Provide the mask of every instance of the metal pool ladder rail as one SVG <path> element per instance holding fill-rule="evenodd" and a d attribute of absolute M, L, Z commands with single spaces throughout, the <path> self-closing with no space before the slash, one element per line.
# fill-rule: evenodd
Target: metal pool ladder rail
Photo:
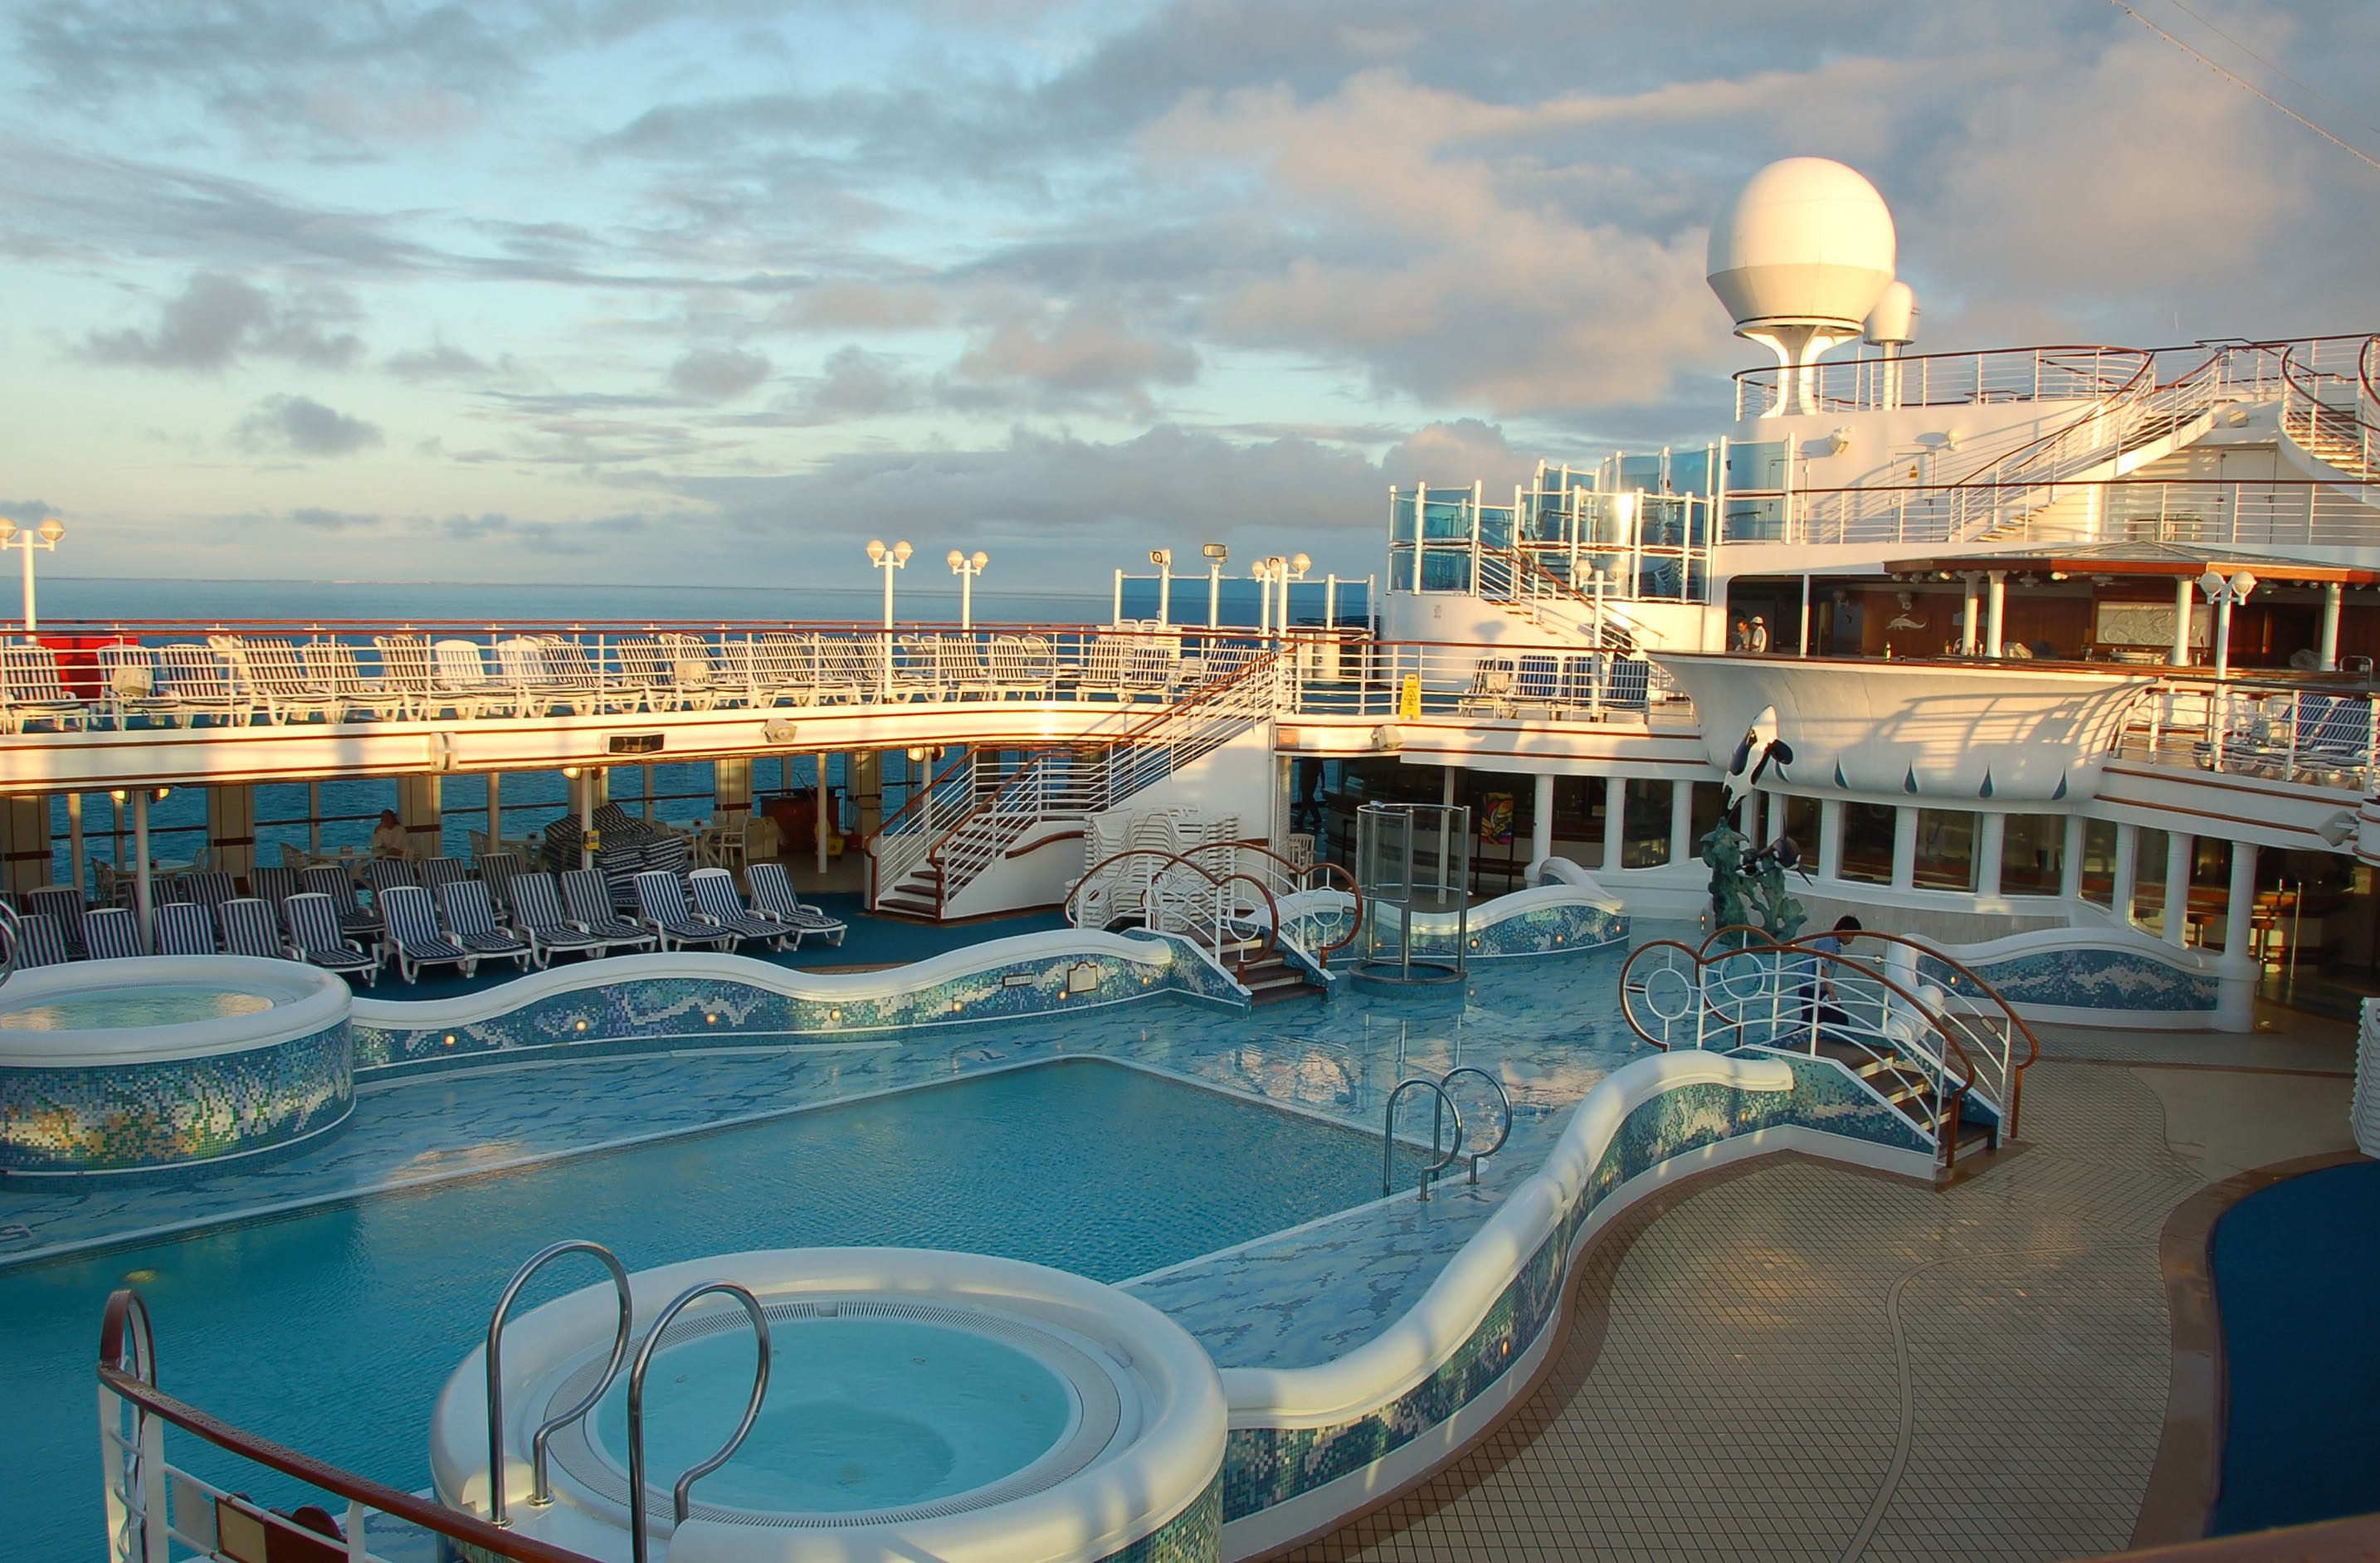
<path fill-rule="evenodd" d="M 1512 1108 L 1500 1080 L 1476 1066 L 1459 1066 L 1443 1076 L 1440 1084 L 1449 1094 L 1455 1077 L 1465 1075 L 1475 1076 L 1484 1081 L 1494 1094 L 1500 1116 L 1499 1134 L 1493 1144 L 1468 1156 L 1468 1182 L 1476 1184 L 1478 1163 L 1500 1151 L 1509 1139 L 1513 1121 Z"/>
<path fill-rule="evenodd" d="M 1438 1153 L 1439 1133 L 1448 1117 L 1453 1120 L 1453 1142 L 1437 1161 L 1421 1170 L 1417 1200 L 1427 1201 L 1432 1181 L 1458 1159 L 1464 1134 L 1460 1111 L 1441 1082 L 1415 1075 L 1401 1082 L 1389 1097 L 1384 1117 L 1382 1167 L 1383 1198 L 1393 1193 L 1392 1168 L 1395 1118 L 1399 1103 L 1407 1091 L 1418 1089 L 1430 1092 L 1435 1097 L 1431 1152 Z"/>
<path fill-rule="evenodd" d="M 501 1370 L 501 1333 L 511 1308 L 527 1282 L 549 1262 L 569 1253 L 586 1253 L 599 1259 L 610 1273 L 618 1298 L 618 1321 L 610 1358 L 602 1375 L 577 1404 L 541 1424 L 532 1435 L 532 1505 L 542 1506 L 552 1501 L 548 1478 L 547 1443 L 552 1434 L 588 1413 L 605 1393 L 620 1369 L 631 1334 L 633 1304 L 627 1275 L 620 1260 L 607 1248 L 589 1240 L 565 1240 L 540 1251 L 522 1266 L 503 1292 L 490 1320 L 485 1346 L 490 1463 L 489 1520 L 499 1527 L 507 1526 L 503 1453 L 504 1417 Z"/>
<path fill-rule="evenodd" d="M 639 1348 L 629 1374 L 627 1399 L 628 1470 L 632 1563 L 648 1563 L 647 1497 L 644 1477 L 643 1406 L 645 1376 L 666 1328 L 685 1308 L 707 1294 L 717 1293 L 734 1297 L 748 1315 L 755 1329 L 758 1348 L 755 1380 L 749 1400 L 738 1426 L 715 1453 L 683 1472 L 673 1488 L 674 1524 L 683 1524 L 687 1518 L 692 1484 L 726 1462 L 745 1440 L 761 1408 L 770 1377 L 771 1352 L 771 1335 L 765 1313 L 753 1292 L 733 1282 L 713 1279 L 687 1289 L 664 1308 Z"/>

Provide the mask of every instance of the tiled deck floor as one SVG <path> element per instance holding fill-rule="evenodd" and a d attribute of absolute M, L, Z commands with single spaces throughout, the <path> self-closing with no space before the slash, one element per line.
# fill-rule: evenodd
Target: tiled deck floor
<path fill-rule="evenodd" d="M 2058 1558 L 2129 1545 L 2166 1417 L 2170 1341 L 2157 1239 L 2171 1210 L 2200 1187 L 2247 1168 L 2347 1146 L 2347 1078 L 2273 1070 L 2343 1070 L 2351 1059 L 2339 1029 L 2284 1021 L 2290 1032 L 2248 1038 L 2061 1031 L 2026 1085 L 2024 1147 L 1944 1192 L 1800 1158 L 1771 1158 L 1685 1185 L 1665 1213 L 1633 1211 L 1605 1235 L 1581 1272 L 1572 1326 L 1543 1384 L 1512 1419 L 1434 1480 L 1293 1555 L 1300 1559 L 1776 1558 Z"/>

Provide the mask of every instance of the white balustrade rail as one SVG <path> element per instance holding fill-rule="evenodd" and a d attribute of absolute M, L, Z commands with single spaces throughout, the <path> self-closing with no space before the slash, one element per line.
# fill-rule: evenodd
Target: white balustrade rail
<path fill-rule="evenodd" d="M 1963 353 L 1858 357 L 1817 364 L 1810 372 L 1815 410 L 1822 412 L 1881 410 L 1900 406 L 1969 405 L 1999 402 L 2087 399 L 2108 395 L 2128 383 L 2152 355 L 2139 349 L 2076 345 Z M 1772 366 L 1741 371 L 1735 377 L 1737 418 L 1761 417 L 1777 409 L 1790 380 L 1788 372 Z"/>
<path fill-rule="evenodd" d="M 2302 357 L 2294 350 L 2284 357 L 2281 426 L 2289 439 L 2313 458 L 2370 484 L 2380 484 L 2380 335 L 2362 343 L 2352 362 L 2323 369 L 2311 352 Z"/>
<path fill-rule="evenodd" d="M 2143 763 L 2279 780 L 2363 794 L 2380 785 L 2380 726 L 2375 726 L 2374 697 L 2369 691 L 2268 681 L 2168 678 L 2138 693 L 2128 706 L 2111 738 L 2111 754 Z"/>
<path fill-rule="evenodd" d="M 1626 725 L 1691 725 L 1694 710 L 1663 665 L 1644 656 L 1623 656 L 1571 645 L 1484 647 L 1475 643 L 1370 642 L 1355 675 L 1329 681 L 1303 677 L 1293 685 L 1290 709 L 1300 714 L 1397 720 L 1408 709 L 1422 718 L 1492 719 Z"/>

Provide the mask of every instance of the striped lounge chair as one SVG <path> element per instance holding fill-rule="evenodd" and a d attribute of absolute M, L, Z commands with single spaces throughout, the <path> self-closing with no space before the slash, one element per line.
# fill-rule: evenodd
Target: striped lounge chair
<path fill-rule="evenodd" d="M 765 941 L 773 949 L 783 950 L 786 939 L 797 937 L 795 929 L 779 919 L 747 909 L 737 892 L 731 874 L 723 868 L 708 867 L 695 870 L 687 879 L 696 907 L 702 916 L 736 935 L 738 942 Z"/>
<path fill-rule="evenodd" d="M 739 934 L 689 909 L 681 879 L 667 870 L 649 870 L 637 874 L 633 882 L 641 921 L 654 931 L 662 952 L 692 946 L 715 946 L 737 940 Z"/>
<path fill-rule="evenodd" d="M 560 878 L 561 891 L 570 916 L 587 932 L 601 940 L 607 953 L 613 949 L 650 950 L 659 937 L 650 928 L 618 915 L 613 905 L 607 882 L 601 869 L 582 868 L 565 871 Z"/>
<path fill-rule="evenodd" d="M 280 908 L 260 898 L 237 898 L 219 908 L 225 953 L 261 958 L 289 958 L 290 951 L 280 932 Z M 332 927 L 337 929 L 335 908 L 332 910 Z"/>
<path fill-rule="evenodd" d="M 209 908 L 194 902 L 172 902 L 159 905 L 155 911 L 155 951 L 159 955 L 203 955 L 216 953 L 213 916 Z"/>
<path fill-rule="evenodd" d="M 543 969 L 556 952 L 579 952 L 592 957 L 601 955 L 612 941 L 565 915 L 553 875 L 542 872 L 515 874 L 508 885 L 514 927 L 530 946 L 533 964 Z M 623 924 L 642 938 L 648 937 L 632 924 Z"/>
<path fill-rule="evenodd" d="M 382 921 L 377 911 L 366 908 L 359 901 L 355 886 L 345 869 L 332 865 L 320 865 L 301 869 L 298 878 L 303 892 L 322 894 L 332 903 L 344 936 L 350 939 L 376 940 L 382 930 Z"/>
<path fill-rule="evenodd" d="M 90 910 L 83 916 L 84 936 L 89 958 L 96 960 L 129 959 L 140 957 L 146 953 L 134 913 L 121 907 L 104 907 Z"/>
<path fill-rule="evenodd" d="M 382 963 L 380 960 L 346 938 L 335 905 L 328 895 L 309 891 L 293 896 L 285 904 L 291 935 L 291 948 L 298 959 L 345 975 L 363 975 L 368 983 L 375 986 Z"/>
<path fill-rule="evenodd" d="M 520 971 L 527 972 L 533 953 L 530 944 L 515 931 L 499 927 L 485 883 L 468 878 L 450 880 L 438 886 L 435 897 L 450 938 L 468 950 L 478 961 L 513 959 Z"/>
<path fill-rule="evenodd" d="M 454 964 L 467 978 L 476 972 L 478 956 L 465 945 L 449 937 L 439 927 L 430 892 L 417 884 L 393 884 L 378 897 L 384 922 L 384 959 L 393 958 L 405 982 L 415 982 L 426 967 Z"/>
<path fill-rule="evenodd" d="M 15 921 L 16 941 L 13 953 L 14 966 L 23 969 L 67 963 L 72 957 L 66 940 L 64 928 L 55 916 L 42 913 L 28 913 Z"/>
<path fill-rule="evenodd" d="M 762 862 L 750 865 L 747 872 L 754 909 L 774 917 L 796 929 L 797 939 L 819 938 L 840 948 L 847 931 L 847 924 L 814 905 L 799 902 L 782 863 Z"/>

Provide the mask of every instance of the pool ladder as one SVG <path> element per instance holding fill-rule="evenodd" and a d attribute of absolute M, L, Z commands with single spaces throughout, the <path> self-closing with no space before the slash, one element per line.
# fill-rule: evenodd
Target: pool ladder
<path fill-rule="evenodd" d="M 1383 1198 L 1393 1193 L 1394 1127 L 1399 1102 L 1409 1090 L 1428 1091 L 1434 1100 L 1431 1153 L 1436 1159 L 1420 1172 L 1416 1200 L 1427 1202 L 1433 1182 L 1459 1159 L 1468 1159 L 1468 1181 L 1476 1184 L 1479 1162 L 1499 1152 L 1509 1140 L 1513 1116 L 1508 1095 L 1497 1078 L 1474 1066 L 1459 1066 L 1436 1080 L 1423 1074 L 1403 1079 L 1390 1095 L 1384 1116 L 1382 1164 Z M 1500 1116 L 1499 1134 L 1493 1144 L 1464 1157 L 1462 1149 L 1465 1135 L 1461 1111 L 1451 1094 L 1452 1081 L 1463 1075 L 1474 1076 L 1484 1082 L 1494 1094 Z M 1453 1141 L 1440 1155 L 1440 1138 L 1449 1117 L 1452 1119 Z"/>
<path fill-rule="evenodd" d="M 548 1472 L 548 1444 L 553 1434 L 584 1417 L 599 1403 L 619 1374 L 632 1333 L 633 1302 L 626 1269 L 607 1247 L 589 1240 L 566 1240 L 541 1249 L 519 1268 L 503 1292 L 491 1317 L 485 1345 L 490 1464 L 490 1519 L 498 1527 L 509 1526 L 504 1481 L 504 1428 L 501 1345 L 503 1326 L 525 1284 L 549 1263 L 568 1254 L 584 1253 L 599 1260 L 609 1273 L 617 1297 L 618 1315 L 612 1349 L 603 1373 L 578 1403 L 538 1425 L 531 1436 L 531 1505 L 541 1507 L 552 1502 Z M 674 1523 L 682 1524 L 688 1515 L 692 1484 L 733 1458 L 758 1418 L 770 1377 L 771 1343 L 764 1310 L 749 1290 L 730 1281 L 702 1281 L 680 1294 L 662 1310 L 630 1364 L 627 1412 L 632 1563 L 647 1563 L 648 1496 L 644 1481 L 643 1410 L 645 1377 L 666 1327 L 692 1302 L 713 1293 L 733 1297 L 750 1316 L 759 1344 L 755 1380 L 742 1421 L 718 1451 L 682 1473 L 673 1487 Z"/>

